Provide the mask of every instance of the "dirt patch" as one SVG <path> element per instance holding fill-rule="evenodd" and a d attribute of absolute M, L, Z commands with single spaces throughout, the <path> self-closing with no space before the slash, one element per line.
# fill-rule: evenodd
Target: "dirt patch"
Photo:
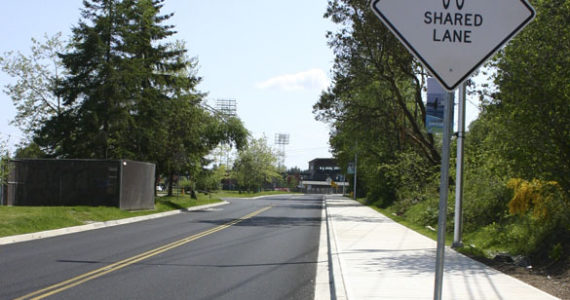
<path fill-rule="evenodd" d="M 487 258 L 477 257 L 471 257 L 495 269 L 520 280 L 524 282 L 559 298 L 565 300 L 570 300 L 570 258 L 567 258 L 552 264 L 544 266 L 532 267 L 522 267 L 513 263 L 501 262 Z"/>

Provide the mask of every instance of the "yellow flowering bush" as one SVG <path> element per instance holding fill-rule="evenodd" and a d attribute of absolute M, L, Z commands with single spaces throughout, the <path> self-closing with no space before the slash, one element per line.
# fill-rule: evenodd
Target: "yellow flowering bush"
<path fill-rule="evenodd" d="M 547 221 L 552 219 L 553 215 L 562 212 L 559 210 L 568 210 L 568 200 L 559 184 L 555 181 L 544 181 L 536 179 L 529 181 L 518 178 L 512 178 L 507 183 L 507 187 L 513 189 L 514 193 L 513 197 L 508 205 L 510 214 L 524 215 L 532 211 L 532 217 L 536 220 L 540 220 Z"/>
<path fill-rule="evenodd" d="M 530 253 L 539 251 L 546 252 L 551 259 L 558 260 L 565 255 L 561 241 L 567 240 L 570 235 L 570 221 L 569 194 L 560 184 L 554 181 L 547 181 L 535 179 L 529 181 L 518 178 L 512 178 L 507 183 L 507 187 L 513 190 L 513 196 L 508 205 L 509 213 L 515 217 L 507 236 L 513 240 L 513 246 L 519 251 L 526 253 Z"/>

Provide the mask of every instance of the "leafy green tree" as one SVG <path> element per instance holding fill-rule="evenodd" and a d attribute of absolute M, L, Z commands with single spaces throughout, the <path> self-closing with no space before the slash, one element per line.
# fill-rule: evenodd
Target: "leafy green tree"
<path fill-rule="evenodd" d="M 538 0 L 532 2 L 537 12 L 535 20 L 523 31 L 497 57 L 493 65 L 497 68 L 495 83 L 498 91 L 484 108 L 487 115 L 487 121 L 500 130 L 494 137 L 495 148 L 499 150 L 503 159 L 507 161 L 511 171 L 511 177 L 518 177 L 528 180 L 536 178 L 549 181 L 554 180 L 564 187 L 566 191 L 570 191 L 570 85 L 569 79 L 570 61 L 567 51 L 561 49 L 570 49 L 570 29 L 568 25 L 570 14 L 570 2 L 559 0 Z"/>
<path fill-rule="evenodd" d="M 507 162 L 502 156 L 501 150 L 497 146 L 497 141 L 503 134 L 503 128 L 496 126 L 491 122 L 489 113 L 484 110 L 479 114 L 479 118 L 470 124 L 465 140 L 464 171 L 465 169 L 464 207 L 463 214 L 465 231 L 476 230 L 494 222 L 502 223 L 508 214 L 507 205 L 510 198 L 510 193 L 506 186 L 511 171 Z"/>
<path fill-rule="evenodd" d="M 223 165 L 219 166 L 215 166 L 211 169 L 203 169 L 198 176 L 196 185 L 198 190 L 207 191 L 213 191 L 220 190 L 221 188 L 222 179 L 226 177 L 226 167 Z"/>
<path fill-rule="evenodd" d="M 15 79 L 15 83 L 6 84 L 4 92 L 10 96 L 17 111 L 15 118 L 12 123 L 16 125 L 26 134 L 30 135 L 49 119 L 61 113 L 62 109 L 61 98 L 54 93 L 57 80 L 65 75 L 61 60 L 57 54 L 66 50 L 60 32 L 52 36 L 44 35 L 44 40 L 32 39 L 31 53 L 27 55 L 20 52 L 6 52 L 0 59 L 0 68 L 7 74 Z"/>
<path fill-rule="evenodd" d="M 249 142 L 246 148 L 238 152 L 238 156 L 234 164 L 233 170 L 234 176 L 237 180 L 239 186 L 243 189 L 255 192 L 260 191 L 264 183 L 269 183 L 282 176 L 277 171 L 277 165 L 278 159 L 276 153 L 267 144 L 267 139 L 264 137 L 258 139 L 252 138 Z"/>
<path fill-rule="evenodd" d="M 295 189 L 299 186 L 301 178 L 301 174 L 302 172 L 300 168 L 298 167 L 293 167 L 289 169 L 288 169 L 285 175 L 285 179 L 287 187 L 291 189 Z"/>
<path fill-rule="evenodd" d="M 177 109 L 172 111 L 169 119 L 165 126 L 168 133 L 168 139 L 164 141 L 163 148 L 163 153 L 159 159 L 159 165 L 164 173 L 171 177 L 179 173 L 188 173 L 195 183 L 203 167 L 209 163 L 204 159 L 220 142 L 233 143 L 240 149 L 244 147 L 248 133 L 239 119 L 233 118 L 222 122 L 217 116 L 213 115 L 200 107 L 183 100 L 178 99 Z"/>
<path fill-rule="evenodd" d="M 570 3 L 558 0 L 537 0 L 531 2 L 537 12 L 536 18 L 496 56 L 490 65 L 496 71 L 492 74 L 493 86 L 484 88 L 479 94 L 484 95 L 481 113 L 478 120 L 471 125 L 466 141 L 466 184 L 465 189 L 466 205 L 464 211 L 466 230 L 475 230 L 482 227 L 503 232 L 503 241 L 513 252 L 546 257 L 549 250 L 567 248 L 570 235 L 568 228 L 568 202 L 570 190 L 570 86 L 568 82 L 570 63 L 567 53 L 560 50 L 570 48 L 570 32 L 568 25 L 570 14 Z"/>
<path fill-rule="evenodd" d="M 33 142 L 29 142 L 31 143 L 24 144 L 20 144 L 16 150 L 14 154 L 15 158 L 23 159 L 38 158 L 43 158 L 45 157 L 45 153 L 41 150 L 39 146 Z"/>
<path fill-rule="evenodd" d="M 220 143 L 235 145 L 236 149 L 242 149 L 247 141 L 248 132 L 239 118 L 234 117 L 221 120 L 217 115 L 207 111 L 200 106 L 181 98 L 175 98 L 171 100 L 176 102 L 176 109 L 169 111 L 168 118 L 164 126 L 167 133 L 167 139 L 163 141 L 158 159 L 160 171 L 171 177 L 178 173 L 188 173 L 195 183 L 204 166 L 211 163 L 204 158 Z"/>
<path fill-rule="evenodd" d="M 230 145 L 223 144 L 219 144 L 212 152 L 211 155 L 213 160 L 216 165 L 221 166 L 221 165 L 228 166 L 232 165 L 233 158 L 231 154 L 232 149 L 231 149 Z"/>
<path fill-rule="evenodd" d="M 406 50 L 392 33 L 375 16 L 369 6 L 369 1 L 361 0 L 331 0 L 324 15 L 340 26 L 336 33 L 328 32 L 329 44 L 336 56 L 333 71 L 333 85 L 320 98 L 314 109 L 317 119 L 331 123 L 332 127 L 330 142 L 335 156 L 341 165 L 345 167 L 358 153 L 359 161 L 359 183 L 364 186 L 358 188 L 359 193 L 371 193 L 372 198 L 383 198 L 391 202 L 398 188 L 405 188 L 409 177 L 422 177 L 417 174 L 406 174 L 415 170 L 405 167 L 412 156 L 418 164 L 413 168 L 422 170 L 418 174 L 435 172 L 433 167 L 439 165 L 440 156 L 433 136 L 424 130 L 426 111 L 422 96 L 422 89 L 425 85 L 426 71 Z M 418 184 L 422 188 L 429 182 L 420 178 Z M 408 153 L 402 156 L 397 153 Z"/>
<path fill-rule="evenodd" d="M 481 112 L 478 119 L 471 124 L 466 138 L 465 161 L 464 227 L 466 232 L 481 231 L 492 238 L 488 242 L 514 254 L 523 254 L 545 260 L 549 251 L 559 252 L 567 248 L 570 235 L 568 228 L 568 201 L 570 193 L 570 171 L 569 167 L 570 139 L 570 86 L 567 79 L 570 61 L 563 49 L 570 47 L 570 31 L 567 25 L 570 14 L 570 6 L 566 1 L 550 0 L 531 1 L 537 12 L 537 17 L 500 52 L 489 65 L 492 84 L 477 91 L 482 97 Z"/>
<path fill-rule="evenodd" d="M 320 101 L 325 105 L 332 100 L 336 100 L 336 105 L 332 106 L 337 113 L 344 108 L 346 103 L 352 100 L 350 96 L 363 97 L 363 93 L 374 94 L 374 99 L 384 111 L 374 111 L 400 129 L 401 140 L 406 140 L 427 158 L 435 164 L 439 164 L 440 156 L 435 147 L 432 136 L 424 130 L 425 116 L 426 112 L 422 97 L 422 89 L 425 85 L 426 71 L 405 49 L 397 39 L 378 19 L 371 10 L 369 6 L 369 1 L 361 0 L 330 0 L 325 17 L 342 26 L 337 33 L 328 33 L 329 45 L 334 49 L 336 56 L 334 68 L 334 78 L 335 86 L 330 94 Z M 338 95 L 342 99 L 335 99 L 334 95 Z M 349 93 L 357 90 L 361 92 Z"/>

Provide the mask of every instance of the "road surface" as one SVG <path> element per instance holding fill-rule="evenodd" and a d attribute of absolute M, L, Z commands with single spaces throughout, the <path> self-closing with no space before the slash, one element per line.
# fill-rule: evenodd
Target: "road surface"
<path fill-rule="evenodd" d="M 291 196 L 275 196 L 257 199 L 230 199 L 231 204 L 201 211 L 182 213 L 174 216 L 11 245 L 0 246 L 0 299 L 254 299 L 313 299 L 321 221 L 322 196 L 295 195 Z"/>

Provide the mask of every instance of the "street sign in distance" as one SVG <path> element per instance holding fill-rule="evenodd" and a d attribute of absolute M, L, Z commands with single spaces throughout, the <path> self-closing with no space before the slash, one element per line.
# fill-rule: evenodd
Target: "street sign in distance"
<path fill-rule="evenodd" d="M 354 162 L 349 162 L 348 165 L 347 170 L 347 174 L 354 174 L 355 172 L 355 166 Z"/>
<path fill-rule="evenodd" d="M 526 0 L 376 0 L 372 0 L 371 5 L 373 10 L 381 20 L 401 41 L 408 49 L 440 82 L 445 89 L 451 91 L 464 81 L 479 67 L 532 20 L 535 15 L 535 11 Z"/>
<path fill-rule="evenodd" d="M 427 92 L 426 115 L 426 128 L 429 133 L 443 133 L 443 123 L 444 117 L 445 103 L 447 103 L 447 97 L 449 97 L 449 93 L 442 87 L 436 79 L 432 77 L 428 77 L 427 82 Z"/>

